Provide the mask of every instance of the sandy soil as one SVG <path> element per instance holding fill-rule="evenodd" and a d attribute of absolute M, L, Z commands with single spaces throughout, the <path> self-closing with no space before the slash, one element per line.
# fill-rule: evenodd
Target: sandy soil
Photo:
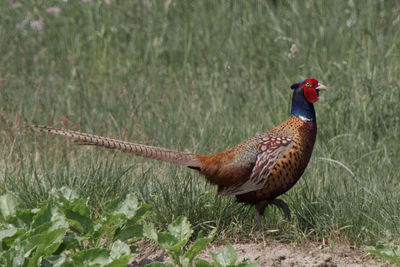
<path fill-rule="evenodd" d="M 298 245 L 281 243 L 277 241 L 273 241 L 265 244 L 261 243 L 239 243 L 233 245 L 241 260 L 246 258 L 258 263 L 261 266 L 269 266 L 273 267 L 288 266 L 302 266 L 325 267 L 337 267 L 344 266 L 354 267 L 391 266 L 395 266 L 386 263 L 383 261 L 379 261 L 361 250 L 349 246 L 344 244 L 336 244 L 335 247 L 323 247 L 319 244 L 310 242 L 305 244 Z M 149 263 L 156 261 L 171 261 L 166 254 L 155 246 L 148 243 L 139 245 L 141 249 L 139 254 L 134 254 L 131 261 L 131 266 L 144 266 Z M 225 245 L 210 245 L 208 249 L 200 254 L 199 257 L 210 261 L 213 261 L 208 251 L 219 253 Z"/>

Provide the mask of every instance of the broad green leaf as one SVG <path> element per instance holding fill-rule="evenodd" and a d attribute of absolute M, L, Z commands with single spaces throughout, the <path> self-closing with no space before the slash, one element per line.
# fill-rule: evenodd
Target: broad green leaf
<path fill-rule="evenodd" d="M 117 241 L 113 243 L 110 254 L 110 257 L 112 260 L 109 264 L 105 265 L 110 267 L 112 266 L 115 267 L 126 267 L 128 264 L 131 257 L 130 254 L 130 249 L 128 245 L 118 240 Z"/>
<path fill-rule="evenodd" d="M 78 199 L 71 201 L 63 198 L 62 203 L 63 201 L 62 209 L 64 212 L 70 226 L 72 230 L 81 234 L 88 234 L 93 233 L 94 229 L 94 225 L 91 216 L 90 211 L 86 204 L 83 200 Z"/>
<path fill-rule="evenodd" d="M 191 226 L 186 217 L 182 216 L 180 216 L 174 220 L 168 227 L 168 231 L 180 242 L 184 242 L 185 245 L 194 231 L 191 228 Z"/>
<path fill-rule="evenodd" d="M 130 255 L 130 249 L 128 245 L 123 242 L 119 240 L 118 240 L 114 242 L 112 246 L 110 255 L 112 259 L 116 259 L 126 255 Z"/>
<path fill-rule="evenodd" d="M 143 225 L 139 224 L 135 224 L 137 225 L 127 226 L 129 227 L 124 227 L 119 231 L 116 233 L 115 238 L 125 242 L 133 242 L 144 237 L 143 232 Z"/>
<path fill-rule="evenodd" d="M 12 225 L 2 225 L 3 230 L 2 228 L 0 231 L 0 243 L 4 238 L 8 237 L 11 237 L 15 235 L 17 232 L 19 230 Z"/>
<path fill-rule="evenodd" d="M 19 251 L 15 249 L 11 249 L 1 253 L 0 254 L 0 261 L 1 265 L 0 266 L 23 266 L 25 259 L 23 254 L 17 252 L 19 252 Z"/>
<path fill-rule="evenodd" d="M 204 249 L 206 248 L 209 243 L 213 240 L 213 237 L 209 237 L 205 238 L 201 238 L 196 240 L 192 245 L 186 252 L 184 255 L 189 261 L 191 263 L 196 256 Z"/>
<path fill-rule="evenodd" d="M 365 252 L 366 251 L 379 257 L 383 258 L 396 264 L 400 265 L 400 246 L 396 246 L 388 244 L 382 245 L 384 244 L 381 244 L 374 247 L 370 246 L 365 248 Z"/>
<path fill-rule="evenodd" d="M 46 257 L 52 255 L 58 248 L 62 244 L 66 229 L 56 229 L 56 230 L 45 232 L 38 236 L 34 236 L 30 238 L 31 244 L 34 245 L 35 250 L 33 251 L 30 259 L 28 259 L 28 265 L 35 266 L 40 265 L 42 257 Z"/>
<path fill-rule="evenodd" d="M 15 240 L 22 236 L 26 234 L 26 230 L 18 228 L 14 235 L 5 237 L 1 240 L 2 245 L 1 249 L 5 249 L 5 250 L 10 248 L 13 244 Z"/>
<path fill-rule="evenodd" d="M 103 248 L 93 248 L 91 249 L 83 250 L 77 253 L 71 255 L 71 257 L 76 265 L 87 266 L 95 264 L 103 265 L 111 263 L 110 252 L 111 251 Z"/>
<path fill-rule="evenodd" d="M 58 228 L 60 229 L 50 230 L 35 235 L 31 235 L 31 233 L 27 233 L 27 235 L 23 236 L 17 240 L 19 244 L 16 245 L 16 246 L 20 245 L 24 251 L 28 251 L 32 248 L 36 248 L 36 250 L 43 250 L 44 255 L 49 255 L 53 253 L 58 247 L 62 242 L 65 234 L 66 228 Z"/>
<path fill-rule="evenodd" d="M 152 209 L 150 205 L 142 203 L 138 209 L 136 211 L 135 215 L 127 220 L 127 225 L 131 225 L 136 224 L 140 222 L 144 219 L 151 215 L 152 213 L 151 211 Z"/>
<path fill-rule="evenodd" d="M 166 249 L 169 256 L 173 258 L 175 263 L 177 263 L 180 261 L 179 257 L 183 254 L 183 250 L 191 235 L 193 231 L 190 225 L 185 217 L 181 216 L 174 220 L 168 227 L 168 232 L 156 232 L 153 225 L 149 224 L 144 226 L 143 231 L 144 236 L 149 238 L 157 242 L 161 248 Z"/>
<path fill-rule="evenodd" d="M 37 236 L 33 236 L 28 239 L 31 244 L 37 247 L 37 252 L 42 252 L 44 256 L 45 255 L 51 255 L 58 247 L 62 242 L 65 235 L 66 228 L 55 229 L 57 230 L 48 231 Z"/>
<path fill-rule="evenodd" d="M 163 248 L 177 252 L 182 251 L 184 247 L 188 241 L 193 232 L 190 224 L 187 220 L 187 218 L 183 216 L 180 216 L 174 220 L 168 227 L 169 233 L 158 233 L 158 240 L 161 246 L 161 242 L 165 246 L 169 246 Z"/>
<path fill-rule="evenodd" d="M 122 256 L 117 259 L 114 260 L 110 263 L 103 266 L 110 267 L 126 267 L 128 264 L 131 257 L 130 255 L 124 255 L 126 256 Z"/>
<path fill-rule="evenodd" d="M 18 210 L 15 216 L 12 216 L 7 219 L 7 222 L 12 224 L 18 228 L 23 228 L 27 230 L 29 230 L 31 224 L 33 220 L 33 217 L 38 213 L 28 209 L 24 209 L 22 210 Z"/>
<path fill-rule="evenodd" d="M 117 214 L 115 215 L 109 216 L 103 223 L 103 225 L 107 225 L 107 227 L 114 227 L 118 228 L 122 227 L 126 224 L 127 220 L 126 216 L 123 214 Z"/>
<path fill-rule="evenodd" d="M 180 251 L 178 250 L 184 247 L 182 246 L 181 248 L 179 245 L 180 243 L 178 239 L 173 235 L 169 233 L 165 232 L 159 232 L 157 235 L 157 239 L 158 243 L 161 248 L 171 250 L 176 252 Z"/>
<path fill-rule="evenodd" d="M 127 220 L 125 215 L 121 214 L 116 214 L 118 215 L 112 215 L 108 217 L 103 217 L 100 227 L 94 234 L 94 238 L 98 239 L 102 237 L 103 237 L 105 233 L 108 238 L 113 239 L 116 232 L 117 232 L 125 225 L 126 221 Z"/>
<path fill-rule="evenodd" d="M 143 235 L 148 238 L 156 242 L 158 241 L 158 236 L 153 224 L 147 224 L 143 225 Z"/>
<path fill-rule="evenodd" d="M 198 237 L 195 241 L 186 252 L 184 255 L 184 256 L 188 261 L 189 265 L 190 263 L 190 266 L 193 260 L 202 250 L 206 248 L 208 244 L 212 241 L 216 233 L 216 229 L 214 229 L 209 235 L 208 237 L 202 237 L 203 232 L 201 230 L 199 233 Z"/>
<path fill-rule="evenodd" d="M 215 265 L 203 259 L 196 258 L 194 262 L 194 265 L 197 267 L 212 267 L 217 266 L 215 263 Z"/>
<path fill-rule="evenodd" d="M 31 231 L 27 233 L 27 237 L 37 235 L 41 233 L 58 229 L 67 229 L 69 225 L 63 212 L 55 204 L 49 203 L 45 203 L 42 207 L 33 218 L 33 221 L 31 227 Z"/>
<path fill-rule="evenodd" d="M 170 263 L 164 262 L 152 262 L 154 263 L 147 264 L 146 267 L 175 267 L 176 265 Z"/>
<path fill-rule="evenodd" d="M 63 203 L 63 207 L 67 210 L 79 215 L 79 216 L 90 219 L 91 218 L 90 209 L 89 209 L 84 201 L 80 199 L 78 199 L 71 201 L 64 199 Z"/>
<path fill-rule="evenodd" d="M 63 237 L 66 229 L 61 228 L 54 230 L 41 233 L 33 236 L 25 235 L 21 236 L 15 240 L 12 247 L 2 255 L 7 261 L 11 266 L 23 266 L 25 263 L 28 266 L 35 266 L 40 265 L 40 257 L 44 257 L 49 256 L 54 253 L 62 242 Z"/>
<path fill-rule="evenodd" d="M 50 221 L 50 222 L 43 223 L 43 224 L 39 226 L 34 228 L 30 231 L 27 232 L 27 236 L 31 236 L 38 235 L 45 232 L 60 228 L 59 226 L 55 226 L 53 222 Z"/>
<path fill-rule="evenodd" d="M 66 256 L 57 255 L 53 255 L 49 257 L 41 260 L 41 267 L 73 267 L 75 266 L 74 263 L 70 257 Z"/>
<path fill-rule="evenodd" d="M 56 198 L 61 197 L 69 201 L 71 201 L 79 199 L 79 195 L 77 191 L 67 186 L 63 186 L 62 188 L 56 189 L 51 190 L 51 194 L 56 197 Z"/>
<path fill-rule="evenodd" d="M 79 246 L 83 240 L 87 240 L 89 238 L 83 237 L 75 236 L 73 232 L 68 232 L 68 234 L 63 237 L 63 241 L 55 253 L 55 254 L 59 254 L 62 253 L 67 250 L 73 249 Z"/>
<path fill-rule="evenodd" d="M 47 230 L 52 230 L 60 228 L 68 228 L 68 224 L 65 216 L 60 209 L 55 205 L 51 203 L 47 202 L 48 203 L 45 203 L 33 218 L 32 226 L 31 224 L 32 229 L 41 227 L 42 226 L 47 223 L 50 223 Z"/>
<path fill-rule="evenodd" d="M 61 204 L 60 206 L 65 215 L 68 219 L 68 222 L 72 230 L 81 234 L 86 234 L 94 232 L 93 223 L 91 216 L 90 211 L 86 204 L 84 200 L 78 198 L 78 194 L 75 191 L 68 187 L 63 187 L 55 192 L 53 189 L 52 194 L 57 198 L 57 202 Z"/>
<path fill-rule="evenodd" d="M 219 265 L 225 266 L 234 265 L 237 259 L 237 254 L 236 252 L 230 243 L 228 242 L 226 245 L 219 254 L 211 253 L 212 256 L 216 263 L 221 264 Z"/>
<path fill-rule="evenodd" d="M 120 214 L 124 214 L 126 217 L 131 218 L 133 217 L 138 209 L 140 204 L 134 194 L 128 194 L 124 200 L 123 200 L 119 198 L 112 200 L 106 203 L 105 206 L 104 210 L 105 212 L 113 215 Z"/>
<path fill-rule="evenodd" d="M 8 217 L 16 214 L 17 210 L 18 201 L 16 196 L 10 193 L 6 193 L 6 194 L 0 196 L 0 221 L 2 221 Z"/>

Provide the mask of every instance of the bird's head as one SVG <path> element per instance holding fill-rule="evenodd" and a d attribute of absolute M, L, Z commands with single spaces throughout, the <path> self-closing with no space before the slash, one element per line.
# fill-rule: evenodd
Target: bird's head
<path fill-rule="evenodd" d="M 318 99 L 319 94 L 320 90 L 327 90 L 327 87 L 319 83 L 317 79 L 311 78 L 302 81 L 291 86 L 291 89 L 293 89 L 292 108 L 291 115 L 296 116 L 303 120 L 316 122 L 315 110 L 313 105 Z"/>
<path fill-rule="evenodd" d="M 305 100 L 311 104 L 315 103 L 318 99 L 319 94 L 320 90 L 325 90 L 329 89 L 324 85 L 320 84 L 316 78 L 310 78 L 302 81 L 298 83 L 291 85 L 291 89 L 293 89 L 295 94 L 300 96 L 304 96 Z"/>

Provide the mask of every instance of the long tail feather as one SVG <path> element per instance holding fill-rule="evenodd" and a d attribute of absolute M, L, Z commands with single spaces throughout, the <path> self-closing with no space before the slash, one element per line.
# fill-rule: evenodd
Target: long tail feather
<path fill-rule="evenodd" d="M 133 143 L 100 136 L 71 130 L 57 129 L 51 127 L 38 125 L 26 126 L 38 132 L 46 132 L 52 134 L 65 136 L 82 145 L 92 145 L 110 149 L 114 149 L 144 157 L 171 163 L 197 169 L 201 168 L 201 163 L 196 159 L 196 155 L 189 153 L 175 151 L 163 148 Z"/>

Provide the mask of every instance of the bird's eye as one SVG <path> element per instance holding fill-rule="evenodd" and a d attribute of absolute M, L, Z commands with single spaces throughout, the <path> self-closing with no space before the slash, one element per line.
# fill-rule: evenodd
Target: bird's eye
<path fill-rule="evenodd" d="M 306 88 L 307 86 L 307 88 L 312 86 L 313 85 L 309 82 L 308 81 L 305 85 Z"/>

